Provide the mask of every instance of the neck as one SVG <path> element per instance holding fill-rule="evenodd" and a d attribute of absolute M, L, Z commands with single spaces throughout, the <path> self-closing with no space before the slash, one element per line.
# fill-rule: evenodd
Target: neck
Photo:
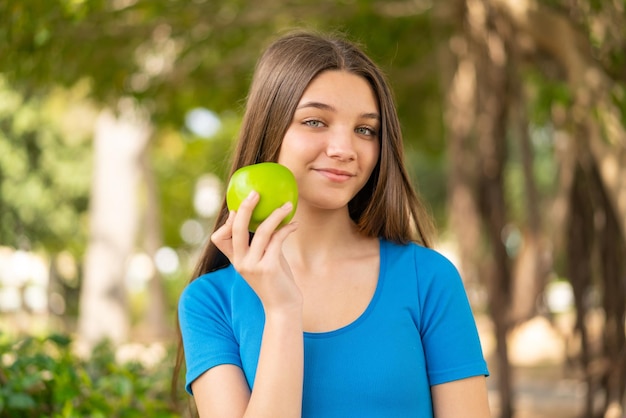
<path fill-rule="evenodd" d="M 374 239 L 361 234 L 354 223 L 350 218 L 347 209 L 331 212 L 299 212 L 297 217 L 298 229 L 287 238 L 283 246 L 283 251 L 290 264 L 295 263 L 302 266 L 320 266 L 338 258 L 352 257 L 361 250 L 361 246 Z"/>

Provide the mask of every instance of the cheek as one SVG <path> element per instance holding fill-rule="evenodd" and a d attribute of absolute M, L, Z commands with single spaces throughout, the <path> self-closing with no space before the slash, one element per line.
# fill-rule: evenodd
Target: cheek
<path fill-rule="evenodd" d="M 291 158 L 292 154 L 291 146 L 291 142 L 289 134 L 289 130 L 283 138 L 279 149 L 279 153 L 277 162 L 284 165 L 288 166 L 288 162 Z"/>
<path fill-rule="evenodd" d="M 371 173 L 374 168 L 378 162 L 380 157 L 380 147 L 379 143 L 375 143 L 370 146 L 362 155 L 365 165 L 369 171 Z"/>
<path fill-rule="evenodd" d="M 290 169 L 297 176 L 296 168 L 297 170 L 297 163 L 299 160 L 299 152 L 298 147 L 294 147 L 294 141 L 289 139 L 291 138 L 285 137 L 281 145 L 277 161 L 278 163 L 283 165 Z"/>
<path fill-rule="evenodd" d="M 320 151 L 318 148 L 318 143 L 314 139 L 316 138 L 311 138 L 297 132 L 289 132 L 289 130 L 283 139 L 279 153 L 279 163 L 286 165 L 293 160 L 297 160 L 301 162 L 307 162 L 316 156 Z"/>

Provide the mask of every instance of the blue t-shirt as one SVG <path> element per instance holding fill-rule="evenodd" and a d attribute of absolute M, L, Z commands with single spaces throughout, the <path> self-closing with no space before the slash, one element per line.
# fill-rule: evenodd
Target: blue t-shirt
<path fill-rule="evenodd" d="M 432 417 L 430 386 L 468 377 L 488 374 L 472 312 L 458 271 L 444 256 L 433 250 L 415 244 L 399 245 L 380 239 L 380 272 L 374 296 L 366 309 L 358 319 L 346 326 L 330 332 L 304 333 L 304 372 L 302 417 L 344 418 L 353 416 L 361 418 L 414 417 Z M 254 382 L 264 323 L 264 312 L 260 301 L 254 292 L 232 266 L 201 276 L 186 287 L 179 302 L 179 317 L 186 359 L 186 390 L 191 393 L 191 383 L 211 367 L 222 364 L 233 364 L 242 368 L 251 389 Z"/>

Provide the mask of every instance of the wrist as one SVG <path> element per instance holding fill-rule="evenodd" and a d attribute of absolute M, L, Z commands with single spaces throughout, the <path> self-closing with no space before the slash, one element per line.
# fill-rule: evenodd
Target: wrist
<path fill-rule="evenodd" d="M 287 304 L 283 304 L 279 306 L 264 307 L 266 322 L 274 322 L 284 324 L 302 324 L 302 303 L 297 302 Z"/>

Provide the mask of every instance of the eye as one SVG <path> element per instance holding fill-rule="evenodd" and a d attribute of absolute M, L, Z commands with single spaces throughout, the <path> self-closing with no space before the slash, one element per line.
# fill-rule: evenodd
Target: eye
<path fill-rule="evenodd" d="M 312 128 L 320 128 L 324 126 L 324 122 L 320 121 L 322 120 L 314 119 L 304 120 L 303 124 Z"/>
<path fill-rule="evenodd" d="M 377 132 L 373 129 L 369 127 L 365 126 L 360 126 L 362 127 L 357 127 L 355 130 L 356 133 L 360 135 L 370 136 L 374 137 L 377 136 Z"/>

